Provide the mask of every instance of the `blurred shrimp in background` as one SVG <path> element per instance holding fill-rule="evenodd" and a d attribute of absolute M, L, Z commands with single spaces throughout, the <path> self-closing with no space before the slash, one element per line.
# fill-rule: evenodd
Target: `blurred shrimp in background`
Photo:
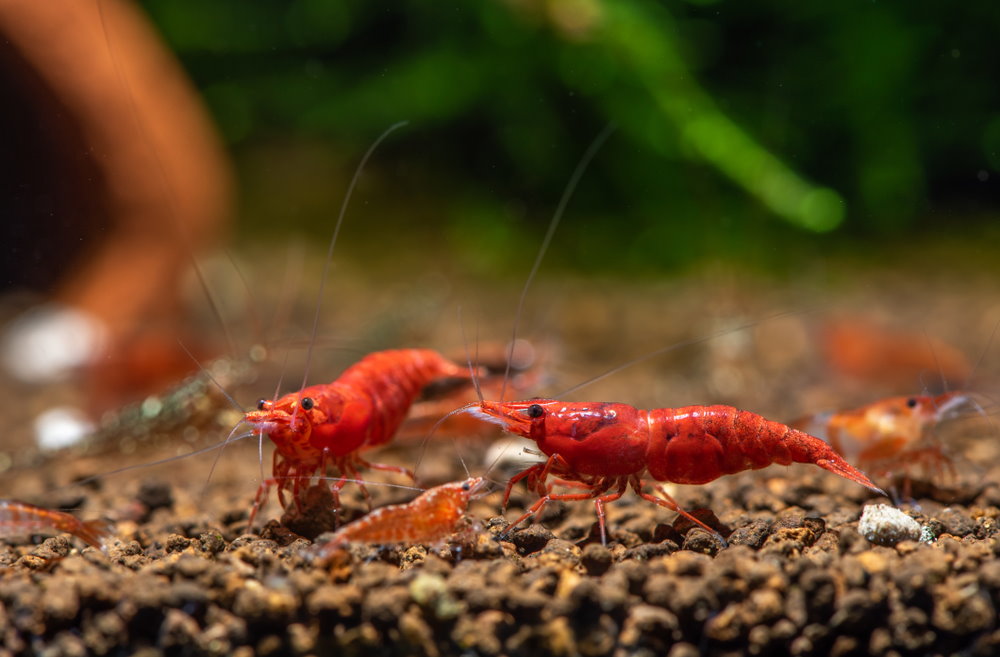
<path fill-rule="evenodd" d="M 208 355 L 212 345 L 196 340 L 182 293 L 182 282 L 194 275 L 194 259 L 220 240 L 232 209 L 230 168 L 206 111 L 175 59 L 134 4 L 123 0 L 22 2 L 0 1 L 0 86 L 6 99 L 0 106 L 6 147 L 0 153 L 0 195 L 4 199 L 6 217 L 0 229 L 6 253 L 0 264 L 5 320 L 0 347 L 5 370 L 23 384 L 48 384 L 76 377 L 86 382 L 86 414 L 64 412 L 62 429 L 72 435 L 86 429 L 87 419 L 177 380 L 197 367 L 179 342 L 201 355 Z"/>

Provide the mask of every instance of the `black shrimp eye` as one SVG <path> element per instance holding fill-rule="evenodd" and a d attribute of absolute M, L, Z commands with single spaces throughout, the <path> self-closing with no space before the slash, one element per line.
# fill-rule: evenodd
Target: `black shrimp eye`
<path fill-rule="evenodd" d="M 906 405 L 910 408 L 915 408 L 918 404 L 918 399 L 916 398 L 909 398 L 906 403 Z"/>
<path fill-rule="evenodd" d="M 262 398 L 258 400 L 257 405 L 257 409 L 260 411 L 264 411 L 268 401 L 269 400 Z"/>
<path fill-rule="evenodd" d="M 314 407 L 315 403 L 313 398 L 309 397 L 301 398 L 300 404 L 301 408 L 306 411 L 310 410 Z"/>
<path fill-rule="evenodd" d="M 544 415 L 544 410 L 542 406 L 538 404 L 533 404 L 526 409 L 527 414 L 530 418 L 534 419 L 538 418 Z"/>
<path fill-rule="evenodd" d="M 468 491 L 471 488 L 469 483 L 467 482 L 463 482 L 462 486 L 462 490 L 464 491 Z"/>

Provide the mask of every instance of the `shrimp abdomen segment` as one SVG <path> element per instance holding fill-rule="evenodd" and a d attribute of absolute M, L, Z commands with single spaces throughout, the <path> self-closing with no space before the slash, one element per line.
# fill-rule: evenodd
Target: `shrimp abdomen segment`
<path fill-rule="evenodd" d="M 760 469 L 772 464 L 808 463 L 813 464 L 872 489 L 881 492 L 865 475 L 851 466 L 825 442 L 808 434 L 750 412 L 720 405 L 649 410 L 651 431 L 649 454 L 649 472 L 654 479 L 684 484 L 703 484 L 725 475 L 753 469 Z"/>
<path fill-rule="evenodd" d="M 408 413 L 410 406 L 424 387 L 434 380 L 450 377 L 469 378 L 469 371 L 451 362 L 435 351 L 427 349 L 408 349 L 377 352 L 370 354 L 343 373 L 337 382 L 364 394 L 370 402 L 372 413 L 364 445 L 368 447 L 385 443 L 391 439 Z"/>

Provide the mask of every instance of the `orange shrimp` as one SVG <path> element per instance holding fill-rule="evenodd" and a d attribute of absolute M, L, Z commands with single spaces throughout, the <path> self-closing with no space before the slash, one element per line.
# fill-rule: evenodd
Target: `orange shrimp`
<path fill-rule="evenodd" d="M 969 380 L 972 369 L 964 354 L 953 346 L 923 333 L 889 328 L 864 319 L 845 317 L 828 321 L 823 327 L 820 342 L 825 358 L 832 369 L 847 376 L 865 381 L 877 381 L 894 385 L 908 385 L 928 371 L 938 371 L 943 381 L 959 385 Z"/>
<path fill-rule="evenodd" d="M 621 403 L 599 402 L 566 402 L 544 399 L 512 402 L 485 401 L 460 409 L 502 426 L 507 431 L 535 441 L 548 460 L 525 469 L 508 482 L 504 497 L 505 508 L 513 487 L 523 479 L 540 497 L 511 527 L 540 511 L 548 501 L 594 499 L 602 538 L 606 542 L 604 504 L 622 497 L 629 486 L 642 498 L 673 510 L 717 536 L 714 530 L 680 508 L 661 486 L 653 484 L 663 499 L 644 492 L 642 474 L 646 471 L 653 480 L 686 484 L 703 484 L 728 474 L 765 467 L 772 464 L 811 463 L 856 482 L 883 496 L 884 492 L 818 438 L 756 414 L 721 405 L 643 410 Z M 552 475 L 555 484 L 585 489 L 583 493 L 554 494 L 548 479 Z"/>
<path fill-rule="evenodd" d="M 867 470 L 877 477 L 892 477 L 893 473 L 903 472 L 905 485 L 909 487 L 909 468 L 919 462 L 930 474 L 945 468 L 954 476 L 953 464 L 933 435 L 933 430 L 940 422 L 955 417 L 964 410 L 977 405 L 968 393 L 950 392 L 936 396 L 901 396 L 888 398 L 854 409 L 832 413 L 817 414 L 796 420 L 792 425 L 827 439 L 835 450 L 850 461 Z"/>
<path fill-rule="evenodd" d="M 110 531 L 108 523 L 102 520 L 82 521 L 70 514 L 64 512 L 51 510 L 14 500 L 0 500 L 0 535 L 7 536 L 31 533 L 64 532 L 77 537 L 96 549 L 106 551 L 106 542 Z"/>
<path fill-rule="evenodd" d="M 315 475 L 325 475 L 331 467 L 344 477 L 330 486 L 336 501 L 347 477 L 357 480 L 359 467 L 402 473 L 413 479 L 413 473 L 406 468 L 369 462 L 360 456 L 360 452 L 389 442 L 405 418 L 408 410 L 423 388 L 433 381 L 446 378 L 471 379 L 469 370 L 453 363 L 434 351 L 425 349 L 406 349 L 370 353 L 331 383 L 311 386 L 273 401 L 260 399 L 257 411 L 248 412 L 243 419 L 262 434 L 267 434 L 275 445 L 272 478 L 263 481 L 258 491 L 249 521 L 251 526 L 271 487 L 277 486 L 280 504 L 286 508 L 285 492 L 290 490 L 297 503 L 305 484 Z M 365 485 L 359 484 L 366 498 L 370 499 Z"/>
<path fill-rule="evenodd" d="M 438 543 L 454 533 L 459 522 L 466 514 L 470 499 L 483 488 L 486 480 L 482 477 L 472 477 L 463 481 L 444 484 L 429 489 L 408 503 L 388 506 L 377 509 L 339 529 L 330 541 L 314 549 L 313 555 L 318 558 L 325 558 L 348 543 L 387 544 L 408 543 Z"/>

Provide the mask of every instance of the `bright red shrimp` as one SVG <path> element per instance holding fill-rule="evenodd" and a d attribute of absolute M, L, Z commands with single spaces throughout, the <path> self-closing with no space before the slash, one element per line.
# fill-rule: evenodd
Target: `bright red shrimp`
<path fill-rule="evenodd" d="M 425 349 L 406 349 L 371 353 L 345 371 L 333 383 L 310 386 L 274 401 L 260 400 L 258 410 L 247 413 L 243 420 L 269 436 L 275 445 L 272 478 L 264 481 L 258 491 L 250 520 L 252 526 L 257 512 L 272 486 L 277 486 L 280 503 L 286 507 L 284 492 L 290 489 L 295 500 L 313 475 L 325 475 L 331 466 L 344 477 L 357 479 L 360 467 L 407 474 L 412 480 L 414 474 L 405 468 L 368 462 L 360 456 L 360 452 L 389 442 L 406 416 L 408 410 L 423 388 L 433 381 L 449 377 L 470 379 L 469 369 L 453 363 L 434 351 Z M 330 485 L 335 497 L 344 484 L 342 480 Z M 367 498 L 367 490 L 362 483 L 361 488 Z"/>
<path fill-rule="evenodd" d="M 473 477 L 463 481 L 444 484 L 429 489 L 408 503 L 388 506 L 377 509 L 339 529 L 330 541 L 316 548 L 313 555 L 320 558 L 328 556 L 348 543 L 386 544 L 407 543 L 438 543 L 454 533 L 459 522 L 466 514 L 470 500 L 486 484 L 483 477 Z"/>
<path fill-rule="evenodd" d="M 720 405 L 643 410 L 621 403 L 599 402 L 565 402 L 554 400 L 534 400 L 512 402 L 481 402 L 466 408 L 481 418 L 501 425 L 506 431 L 534 440 L 549 460 L 529 467 L 512 478 L 507 485 L 504 498 L 505 507 L 514 485 L 526 477 L 529 489 L 540 495 L 540 499 L 512 524 L 512 528 L 538 511 L 549 501 L 594 499 L 602 538 L 606 538 L 604 504 L 622 497 L 629 486 L 644 499 L 673 510 L 712 533 L 716 532 L 680 508 L 659 484 L 652 485 L 664 499 L 643 492 L 643 472 L 656 481 L 703 485 L 721 476 L 775 464 L 812 463 L 884 495 L 883 491 L 833 451 L 829 444 L 813 436 L 747 411 Z M 555 484 L 585 489 L 583 493 L 554 494 L 547 480 L 552 475 Z"/>
<path fill-rule="evenodd" d="M 851 410 L 813 415 L 794 421 L 793 426 L 827 439 L 835 450 L 851 462 L 879 477 L 890 477 L 895 473 L 903 472 L 905 485 L 909 485 L 909 468 L 921 463 L 929 473 L 945 468 L 954 476 L 954 466 L 932 433 L 937 424 L 975 406 L 975 402 L 968 393 L 950 392 L 936 396 L 901 396 L 888 398 Z"/>
<path fill-rule="evenodd" d="M 105 542 L 109 535 L 109 525 L 103 520 L 82 521 L 70 514 L 64 512 L 51 510 L 14 500 L 0 500 L 0 535 L 9 536 L 36 533 L 65 532 L 77 537 L 96 549 L 105 550 Z"/>

